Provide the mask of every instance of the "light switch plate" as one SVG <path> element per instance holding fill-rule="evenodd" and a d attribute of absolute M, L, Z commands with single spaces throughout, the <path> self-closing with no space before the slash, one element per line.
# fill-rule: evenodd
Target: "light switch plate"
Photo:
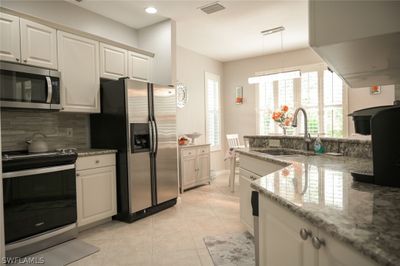
<path fill-rule="evenodd" d="M 279 147 L 281 146 L 280 141 L 279 139 L 269 139 L 269 147 Z"/>

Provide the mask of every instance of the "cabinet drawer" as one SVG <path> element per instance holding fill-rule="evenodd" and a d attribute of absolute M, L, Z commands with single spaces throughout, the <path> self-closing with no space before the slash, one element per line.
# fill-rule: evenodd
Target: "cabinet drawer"
<path fill-rule="evenodd" d="M 196 150 L 194 149 L 185 149 L 180 152 L 182 152 L 182 156 L 185 157 L 192 156 L 196 156 Z"/>
<path fill-rule="evenodd" d="M 78 157 L 78 158 L 76 162 L 76 169 L 79 170 L 90 169 L 108 166 L 112 166 L 116 164 L 115 161 L 115 154 L 107 154 L 103 155 L 98 155 L 83 157 Z"/>
<path fill-rule="evenodd" d="M 201 154 L 205 154 L 209 153 L 209 147 L 203 147 L 198 149 L 198 154 L 200 155 Z"/>
<path fill-rule="evenodd" d="M 253 182 L 253 181 L 258 179 L 262 177 L 262 176 L 256 174 L 250 171 L 246 170 L 242 168 L 239 169 L 240 173 L 240 177 L 241 175 L 244 179 L 245 178 L 251 182 Z"/>
<path fill-rule="evenodd" d="M 241 154 L 240 155 L 240 168 L 242 168 L 250 171 L 260 176 L 264 176 L 279 170 L 285 167 L 285 165 L 281 165 L 277 163 L 273 163 L 248 156 Z"/>

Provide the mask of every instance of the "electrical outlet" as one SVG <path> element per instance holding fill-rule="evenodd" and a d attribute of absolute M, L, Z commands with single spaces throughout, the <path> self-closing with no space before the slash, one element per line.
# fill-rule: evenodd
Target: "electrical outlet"
<path fill-rule="evenodd" d="M 69 137 L 73 137 L 73 129 L 71 128 L 66 128 L 66 136 Z"/>
<path fill-rule="evenodd" d="M 269 139 L 269 147 L 279 147 L 281 146 L 280 141 L 279 139 Z"/>

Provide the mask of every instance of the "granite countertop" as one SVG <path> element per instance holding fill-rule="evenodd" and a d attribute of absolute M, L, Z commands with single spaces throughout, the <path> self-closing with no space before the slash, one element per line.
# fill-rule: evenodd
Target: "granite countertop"
<path fill-rule="evenodd" d="M 276 172 L 265 176 L 253 182 L 252 187 L 272 200 L 319 228 L 323 230 L 333 237 L 352 246 L 357 250 L 381 265 L 400 265 L 400 188 L 395 188 L 379 186 L 357 182 L 353 182 L 350 171 L 367 172 L 372 172 L 372 161 L 368 159 L 363 159 L 347 157 L 336 157 L 324 155 L 310 156 L 272 156 L 252 150 L 241 149 L 236 152 L 271 162 L 287 163 L 287 166 Z"/>
<path fill-rule="evenodd" d="M 113 153 L 117 153 L 118 151 L 114 149 L 96 149 L 89 148 L 85 149 L 77 149 L 77 153 L 79 157 L 91 156 L 98 155 L 108 154 Z"/>

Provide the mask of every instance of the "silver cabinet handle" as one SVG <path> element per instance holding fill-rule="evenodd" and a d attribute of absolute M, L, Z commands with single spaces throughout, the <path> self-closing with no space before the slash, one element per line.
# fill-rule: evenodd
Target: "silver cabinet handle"
<path fill-rule="evenodd" d="M 95 161 L 96 165 L 97 164 L 101 162 L 98 160 Z"/>
<path fill-rule="evenodd" d="M 18 58 L 16 58 L 16 60 L 18 63 L 20 59 Z"/>
<path fill-rule="evenodd" d="M 23 62 L 26 63 L 27 61 L 27 59 L 24 59 Z"/>
<path fill-rule="evenodd" d="M 309 238 L 307 237 L 312 237 L 312 233 L 311 231 L 304 228 L 302 228 L 299 233 L 302 240 L 306 240 Z"/>
<path fill-rule="evenodd" d="M 325 241 L 321 239 L 317 238 L 319 237 L 314 236 L 314 238 L 313 236 L 311 240 L 312 242 L 312 246 L 313 244 L 314 248 L 318 250 L 319 249 L 323 246 L 325 245 Z"/>

